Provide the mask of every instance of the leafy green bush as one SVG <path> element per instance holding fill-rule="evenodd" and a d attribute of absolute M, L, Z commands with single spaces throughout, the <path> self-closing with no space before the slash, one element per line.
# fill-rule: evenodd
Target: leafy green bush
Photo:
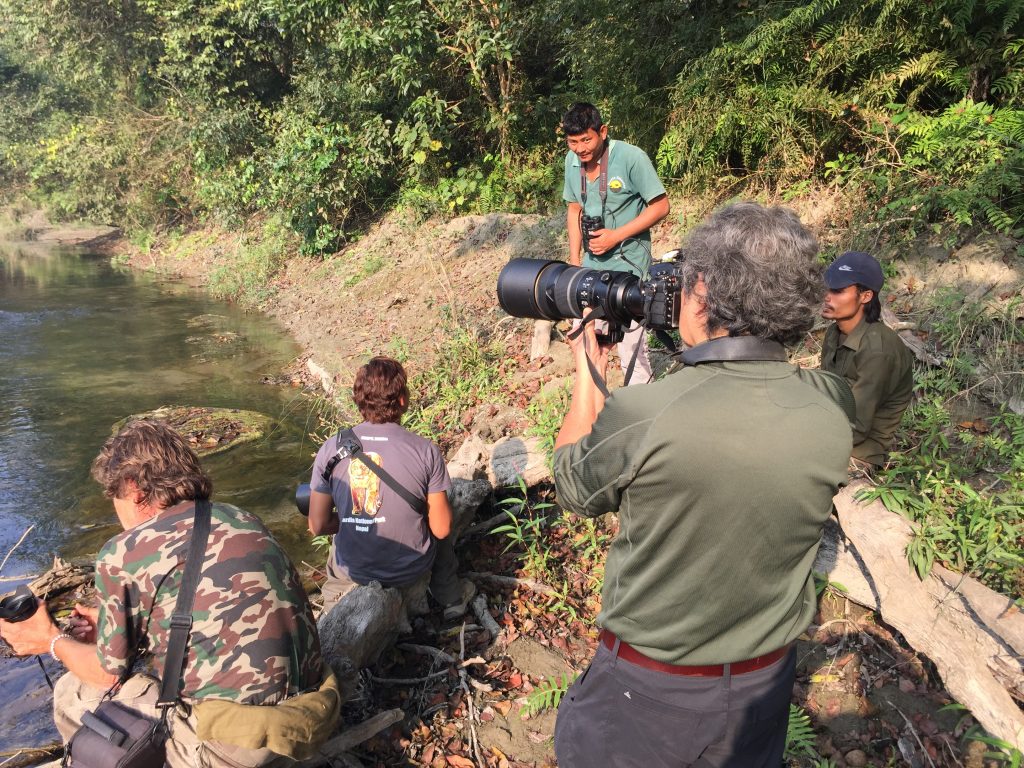
<path fill-rule="evenodd" d="M 901 161 L 895 168 L 888 201 L 879 211 L 879 220 L 896 219 L 903 228 L 907 219 L 915 222 L 946 221 L 962 228 L 983 222 L 999 232 L 1010 233 L 1019 230 L 1024 212 L 1024 109 L 998 109 L 989 104 L 964 100 L 935 115 L 925 115 L 901 105 L 893 105 L 892 123 L 898 131 L 894 147 Z"/>
<path fill-rule="evenodd" d="M 1024 556 L 1019 543 L 1024 532 L 1024 418 L 1005 410 L 987 421 L 956 424 L 944 399 L 931 396 L 918 403 L 904 422 L 906 432 L 890 466 L 881 476 L 879 485 L 865 494 L 866 498 L 878 498 L 892 511 L 900 513 L 917 524 L 915 535 L 908 547 L 908 559 L 923 578 L 937 561 L 955 571 L 970 574 L 997 590 L 1017 598 L 1024 598 Z"/>
<path fill-rule="evenodd" d="M 247 305 L 260 306 L 273 297 L 272 279 L 283 264 L 288 251 L 289 239 L 286 231 L 278 221 L 272 219 L 257 233 L 243 237 L 237 248 L 221 256 L 217 261 L 210 274 L 210 288 L 214 295 L 239 301 Z"/>
<path fill-rule="evenodd" d="M 842 183 L 865 184 L 879 219 L 924 222 L 946 219 L 963 226 L 980 220 L 1004 232 L 1016 228 L 1024 211 L 1022 195 L 1024 115 L 1019 109 L 1021 41 L 1016 35 L 1024 4 L 1019 0 L 991 0 L 987 3 L 946 0 L 924 4 L 906 0 L 813 0 L 807 3 L 774 5 L 766 10 L 767 18 L 744 36 L 726 36 L 715 49 L 686 63 L 677 80 L 672 97 L 675 107 L 657 156 L 662 170 L 694 187 L 741 179 L 769 185 L 798 183 L 818 173 Z"/>

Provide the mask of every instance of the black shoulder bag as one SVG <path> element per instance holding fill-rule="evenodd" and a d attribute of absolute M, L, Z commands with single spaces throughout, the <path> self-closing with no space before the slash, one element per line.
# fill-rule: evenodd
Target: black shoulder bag
<path fill-rule="evenodd" d="M 192 607 L 202 570 L 202 557 L 205 552 L 211 523 L 211 504 L 208 499 L 195 502 L 194 527 L 177 600 L 171 620 L 171 630 L 159 698 L 156 705 L 162 711 L 159 719 L 148 717 L 113 700 L 106 699 L 92 712 L 86 712 L 82 718 L 82 725 L 69 742 L 63 764 L 72 768 L 151 768 L 164 764 L 169 730 L 167 720 L 169 710 L 178 702 L 178 690 L 186 654 L 187 644 L 193 620 Z"/>

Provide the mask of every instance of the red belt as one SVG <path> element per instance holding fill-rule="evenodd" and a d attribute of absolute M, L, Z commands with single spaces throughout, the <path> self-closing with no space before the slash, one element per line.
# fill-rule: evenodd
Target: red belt
<path fill-rule="evenodd" d="M 617 657 L 647 669 L 673 675 L 712 677 L 723 677 L 726 665 L 720 664 L 692 666 L 670 664 L 652 659 L 620 639 L 619 643 Z M 783 658 L 791 648 L 790 644 L 776 650 L 754 658 L 730 663 L 730 674 L 741 674 L 764 668 Z M 608 630 L 601 630 L 599 638 L 601 643 L 610 650 L 615 649 L 616 636 Z"/>

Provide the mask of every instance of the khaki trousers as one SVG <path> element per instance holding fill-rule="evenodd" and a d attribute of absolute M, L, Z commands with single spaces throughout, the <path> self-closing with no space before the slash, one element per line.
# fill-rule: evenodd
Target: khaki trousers
<path fill-rule="evenodd" d="M 166 765 L 170 768 L 280 768 L 294 764 L 292 760 L 266 749 L 246 749 L 214 741 L 201 742 L 197 737 L 195 717 L 187 706 L 179 704 L 168 717 L 170 734 L 167 744 Z M 106 692 L 82 682 L 73 674 L 67 673 L 54 685 L 54 719 L 65 745 L 80 726 L 83 713 L 96 709 Z M 130 677 L 112 699 L 148 716 L 160 717 L 156 702 L 159 697 L 159 682 L 143 674 Z"/>

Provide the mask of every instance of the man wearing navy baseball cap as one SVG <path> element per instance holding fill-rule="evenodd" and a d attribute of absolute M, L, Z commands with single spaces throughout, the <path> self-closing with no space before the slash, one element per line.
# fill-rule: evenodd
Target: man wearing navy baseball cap
<path fill-rule="evenodd" d="M 884 282 L 883 272 L 877 260 L 865 252 L 846 252 L 836 259 L 824 273 L 828 291 L 823 305 L 822 317 L 836 321 L 826 330 L 821 357 L 821 369 L 844 377 L 851 386 L 856 404 L 856 418 L 853 424 L 853 458 L 878 466 L 884 465 L 894 434 L 912 397 L 913 385 L 912 355 L 894 331 L 880 321 L 881 309 L 879 294 Z"/>

